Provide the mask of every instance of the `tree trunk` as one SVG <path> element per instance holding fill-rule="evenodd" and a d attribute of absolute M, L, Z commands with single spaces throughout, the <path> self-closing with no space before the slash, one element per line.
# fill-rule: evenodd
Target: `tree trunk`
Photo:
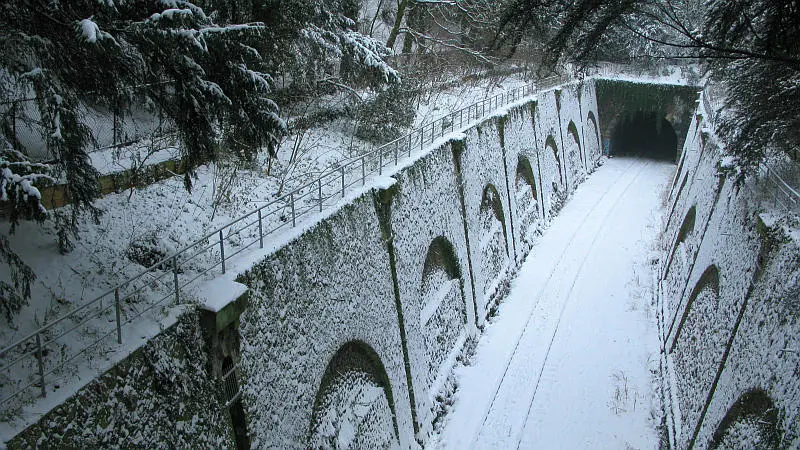
<path fill-rule="evenodd" d="M 377 19 L 381 11 L 382 5 L 384 0 L 380 0 L 377 6 L 377 8 L 370 25 L 369 34 L 370 37 L 373 37 L 374 27 Z"/>
<path fill-rule="evenodd" d="M 398 5 L 395 21 L 387 41 L 386 45 L 389 49 L 394 50 L 395 43 L 400 30 L 408 0 L 399 0 Z"/>

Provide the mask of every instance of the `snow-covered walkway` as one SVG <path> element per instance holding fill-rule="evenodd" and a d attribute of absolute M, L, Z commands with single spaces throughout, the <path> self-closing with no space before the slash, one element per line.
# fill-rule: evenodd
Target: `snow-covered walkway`
<path fill-rule="evenodd" d="M 433 447 L 460 449 L 497 449 L 520 448 L 551 449 L 594 449 L 657 448 L 657 437 L 650 415 L 655 412 L 651 370 L 657 370 L 658 339 L 648 293 L 651 282 L 648 255 L 658 231 L 661 192 L 675 170 L 672 164 L 641 159 L 611 158 L 579 187 L 559 215 L 555 218 L 523 264 L 497 316 L 483 334 L 470 365 L 457 368 L 458 387 L 454 407 Z"/>

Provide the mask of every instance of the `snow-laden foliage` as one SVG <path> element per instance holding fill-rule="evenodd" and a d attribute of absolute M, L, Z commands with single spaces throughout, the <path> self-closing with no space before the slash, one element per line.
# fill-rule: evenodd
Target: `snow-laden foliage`
<path fill-rule="evenodd" d="M 297 0 L 282 1 L 276 0 L 266 0 L 253 4 L 252 10 L 245 13 L 249 19 L 264 22 L 266 29 L 264 55 L 270 72 L 281 78 L 282 88 L 291 87 L 294 96 L 303 93 L 311 94 L 332 89 L 349 91 L 355 87 L 361 86 L 379 88 L 384 85 L 399 82 L 399 75 L 385 60 L 391 53 L 380 41 L 358 32 L 356 20 L 360 8 L 348 0 L 327 0 L 323 1 Z"/>
<path fill-rule="evenodd" d="M 49 184 L 54 180 L 48 175 L 49 169 L 48 165 L 32 163 L 19 152 L 9 148 L 0 152 L 0 205 L 8 205 L 11 233 L 21 219 L 33 219 L 41 222 L 46 218 L 46 212 L 41 203 L 41 193 L 35 183 Z M 6 280 L 0 280 L 0 311 L 8 322 L 12 323 L 13 316 L 25 305 L 31 294 L 31 284 L 36 278 L 32 269 L 15 253 L 11 250 L 7 235 L 0 234 L 0 260 L 9 267 L 10 277 Z"/>
<path fill-rule="evenodd" d="M 412 104 L 416 91 L 407 84 L 394 84 L 379 94 L 374 98 L 363 104 L 359 111 L 360 119 L 355 135 L 367 141 L 378 143 L 385 143 L 397 138 L 411 125 L 414 119 Z"/>
<path fill-rule="evenodd" d="M 223 151 L 251 161 L 262 148 L 273 153 L 286 128 L 276 105 L 269 97 L 272 79 L 263 72 L 263 58 L 253 48 L 259 44 L 264 30 L 263 24 L 217 25 L 196 5 L 183 1 L 160 1 L 100 2 L 85 0 L 66 5 L 56 2 L 39 4 L 4 3 L 0 20 L 0 99 L 2 147 L 0 151 L 0 203 L 10 211 L 12 233 L 17 221 L 54 219 L 59 227 L 59 242 L 62 252 L 71 249 L 70 232 L 76 233 L 76 217 L 85 211 L 96 217 L 99 212 L 92 204 L 99 195 L 98 175 L 86 152 L 94 139 L 83 112 L 87 103 L 121 113 L 135 105 L 155 106 L 176 125 L 183 142 L 182 162 L 188 187 L 196 166 L 216 158 Z M 66 184 L 71 216 L 46 214 L 38 188 L 56 182 Z M 40 135 L 48 154 L 48 160 L 33 164 L 25 147 L 17 140 L 16 127 L 24 123 Z"/>

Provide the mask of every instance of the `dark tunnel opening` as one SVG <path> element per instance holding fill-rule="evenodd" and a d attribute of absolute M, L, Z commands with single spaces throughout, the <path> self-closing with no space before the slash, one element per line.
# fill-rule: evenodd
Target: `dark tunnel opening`
<path fill-rule="evenodd" d="M 659 116 L 654 112 L 639 112 L 620 121 L 613 130 L 611 139 L 610 154 L 618 156 L 637 156 L 662 160 L 676 161 L 677 155 L 677 135 L 669 121 Z"/>

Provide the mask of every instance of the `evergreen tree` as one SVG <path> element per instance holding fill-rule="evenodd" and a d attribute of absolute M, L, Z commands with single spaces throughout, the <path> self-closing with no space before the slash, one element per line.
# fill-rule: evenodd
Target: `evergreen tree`
<path fill-rule="evenodd" d="M 356 32 L 360 0 L 99 0 L 50 1 L 46 0 L 25 0 L 0 3 L 0 205 L 10 212 L 11 234 L 20 220 L 56 221 L 62 250 L 69 251 L 70 239 L 75 237 L 77 216 L 86 213 L 96 218 L 99 212 L 92 204 L 99 194 L 97 170 L 90 164 L 87 152 L 96 141 L 81 112 L 87 105 L 125 115 L 132 107 L 157 109 L 176 128 L 180 137 L 185 184 L 190 190 L 196 167 L 226 154 L 251 162 L 262 150 L 274 155 L 287 129 L 275 100 L 275 73 L 293 90 L 312 95 L 326 89 L 351 89 L 362 86 L 380 87 L 399 81 L 399 77 L 386 61 L 391 52 L 380 42 Z M 7 237 L 0 234 L 0 256 L 10 269 L 10 281 L 0 280 L 0 309 L 9 319 L 29 297 L 34 274 L 10 248 Z M 25 122 L 38 130 L 49 155 L 46 161 L 33 161 L 17 140 L 11 122 L 20 112 L 16 105 L 27 98 L 35 98 L 36 117 L 24 117 Z M 44 210 L 38 187 L 65 182 L 71 204 L 69 216 Z"/>
<path fill-rule="evenodd" d="M 0 4 L 0 104 L 11 105 L 24 98 L 34 97 L 41 119 L 36 124 L 51 157 L 47 162 L 35 163 L 28 158 L 8 126 L 3 126 L 0 150 L 0 202 L 10 211 L 11 229 L 22 219 L 44 220 L 49 216 L 43 207 L 37 185 L 64 181 L 72 204 L 70 218 L 59 220 L 61 237 L 66 238 L 80 213 L 99 214 L 92 202 L 98 197 L 98 173 L 89 161 L 87 150 L 94 139 L 80 112 L 82 104 L 89 103 L 117 110 L 143 103 L 158 106 L 176 126 L 181 137 L 187 189 L 197 166 L 215 160 L 222 148 L 244 158 L 253 158 L 258 150 L 274 151 L 286 127 L 270 97 L 272 79 L 264 71 L 264 58 L 258 49 L 263 43 L 264 23 L 217 25 L 198 5 L 178 0 L 145 1 L 81 0 L 66 2 L 27 0 Z M 21 307 L 20 299 L 29 296 L 32 271 L 9 249 L 7 238 L 0 239 L 0 254 L 12 270 L 12 283 L 0 282 L 0 300 L 7 315 Z M 6 125 L 15 108 L 7 108 L 1 121 Z"/>

